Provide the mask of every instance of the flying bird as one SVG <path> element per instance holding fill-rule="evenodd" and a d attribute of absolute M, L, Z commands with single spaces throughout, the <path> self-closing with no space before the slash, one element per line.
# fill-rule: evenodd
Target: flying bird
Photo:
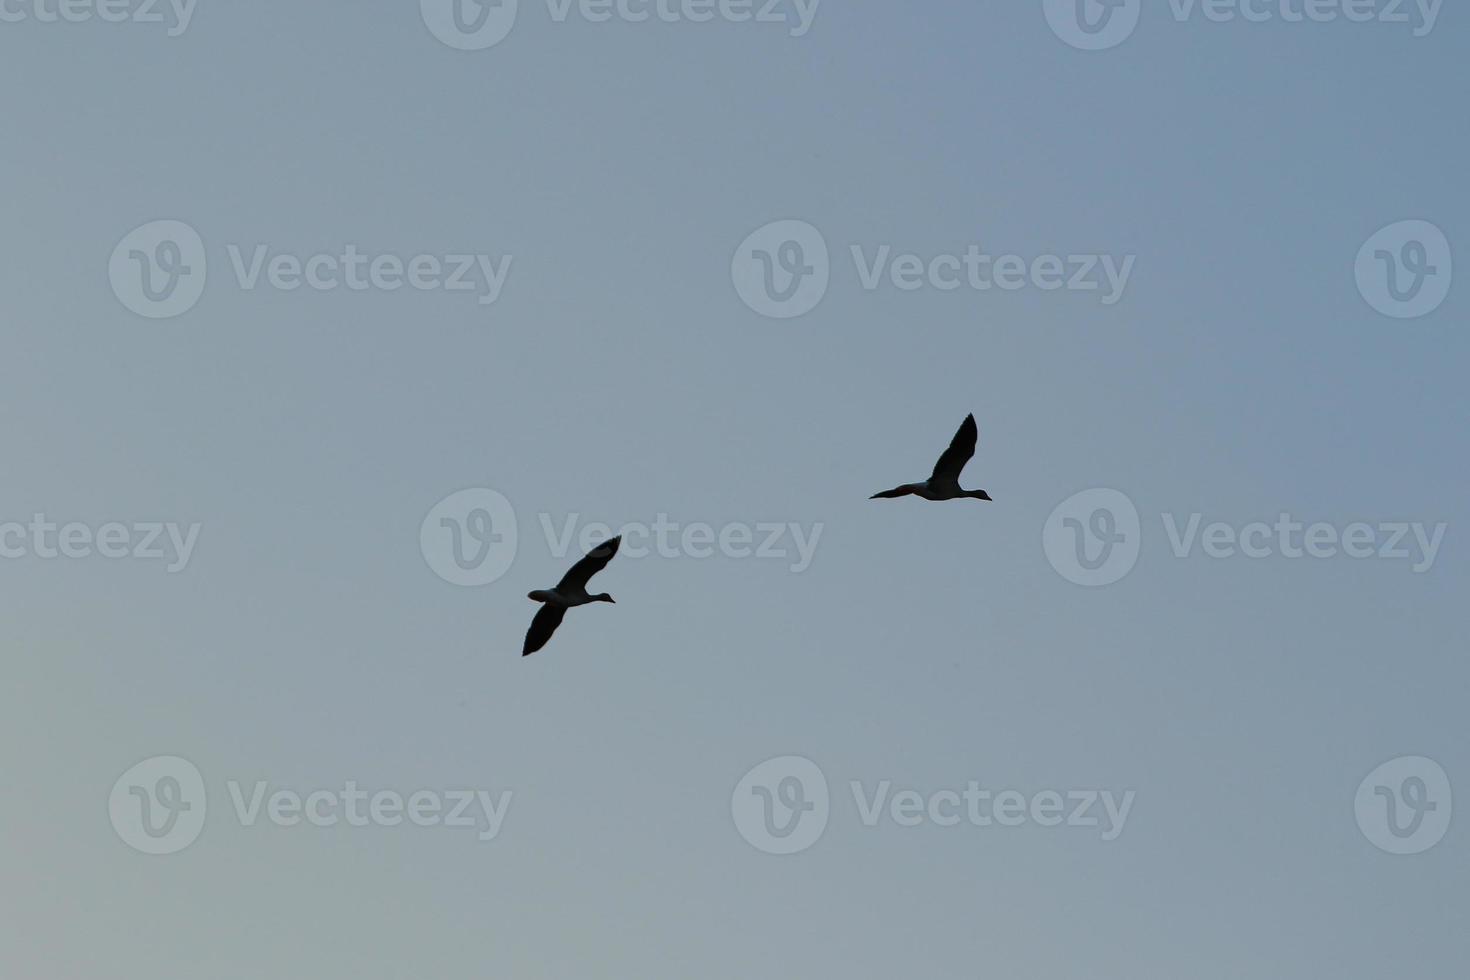
<path fill-rule="evenodd" d="M 939 458 L 929 479 L 921 483 L 906 484 L 873 495 L 870 499 L 883 499 L 914 495 L 930 501 L 938 501 L 967 498 L 990 501 L 991 497 L 983 490 L 964 490 L 959 483 L 960 473 L 974 454 L 978 436 L 976 423 L 972 413 L 962 423 L 947 449 Z"/>
<path fill-rule="evenodd" d="M 616 536 L 599 545 L 577 561 L 553 589 L 532 591 L 527 595 L 531 599 L 544 605 L 537 613 L 526 635 L 522 656 L 528 656 L 544 647 L 562 621 L 567 609 L 595 602 L 615 603 L 608 593 L 588 594 L 586 586 L 591 577 L 603 569 L 617 552 L 622 536 Z"/>

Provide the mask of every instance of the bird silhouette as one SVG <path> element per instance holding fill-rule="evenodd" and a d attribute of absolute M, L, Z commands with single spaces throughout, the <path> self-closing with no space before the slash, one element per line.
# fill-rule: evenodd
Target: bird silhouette
<path fill-rule="evenodd" d="M 905 484 L 873 495 L 870 499 L 886 499 L 914 495 L 930 501 L 938 501 L 967 498 L 990 501 L 991 497 L 983 490 L 964 490 L 959 483 L 960 473 L 974 454 L 979 434 L 973 414 L 966 417 L 947 448 L 936 463 L 929 479 L 920 483 Z"/>
<path fill-rule="evenodd" d="M 617 552 L 622 536 L 616 536 L 597 546 L 576 562 L 553 589 L 528 592 L 529 598 L 542 604 L 526 634 L 522 656 L 528 656 L 543 648 L 561 623 L 567 609 L 595 602 L 615 603 L 614 599 L 608 593 L 588 594 L 586 586 L 591 577 L 603 569 Z"/>

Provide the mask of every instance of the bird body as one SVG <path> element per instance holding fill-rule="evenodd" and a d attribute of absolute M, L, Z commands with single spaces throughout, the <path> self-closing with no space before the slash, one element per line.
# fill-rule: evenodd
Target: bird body
<path fill-rule="evenodd" d="M 589 552 L 573 566 L 553 589 L 538 589 L 528 593 L 528 598 L 542 604 L 526 634 L 522 656 L 528 656 L 544 647 L 562 621 L 567 609 L 598 602 L 616 603 L 608 593 L 590 594 L 586 587 L 591 577 L 603 569 L 617 552 L 622 537 L 618 536 L 604 542 Z"/>
<path fill-rule="evenodd" d="M 614 601 L 611 597 L 604 594 L 593 596 L 583 589 L 571 594 L 565 594 L 557 589 L 548 590 L 534 590 L 527 595 L 532 600 L 550 605 L 558 606 L 565 609 L 600 601 Z"/>
<path fill-rule="evenodd" d="M 919 483 L 904 484 L 892 489 L 875 494 L 869 499 L 888 499 L 911 495 L 932 501 L 963 499 L 993 500 L 985 490 L 964 490 L 959 483 L 960 473 L 973 456 L 978 438 L 978 429 L 972 413 L 962 423 L 948 447 L 936 463 L 931 478 Z"/>
<path fill-rule="evenodd" d="M 984 490 L 965 490 L 959 487 L 957 483 L 952 485 L 935 485 L 933 481 L 926 481 L 921 483 L 906 484 L 892 490 L 879 493 L 869 499 L 876 499 L 912 495 L 931 501 L 941 501 L 965 498 L 988 500 L 992 499 Z"/>

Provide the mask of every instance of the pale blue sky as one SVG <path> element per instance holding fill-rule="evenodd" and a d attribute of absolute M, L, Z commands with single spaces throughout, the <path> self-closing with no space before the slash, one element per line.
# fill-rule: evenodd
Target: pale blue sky
<path fill-rule="evenodd" d="M 1354 287 L 1354 256 L 1374 231 L 1405 218 L 1431 220 L 1457 246 L 1467 238 L 1464 11 L 1447 8 L 1426 38 L 1402 24 L 1179 22 L 1153 0 L 1125 44 L 1087 53 L 1059 41 L 1036 3 L 925 5 L 826 0 L 803 38 L 772 24 L 556 23 L 541 0 L 522 0 L 514 31 L 489 51 L 454 51 L 430 35 L 414 2 L 326 2 L 288 10 L 201 0 L 180 37 L 158 24 L 0 22 L 0 64 L 11 134 L 1 158 L 5 461 L 0 521 L 200 523 L 198 545 L 181 573 L 150 560 L 0 559 L 9 791 L 0 958 L 15 977 L 863 977 L 1168 978 L 1456 976 L 1470 952 L 1463 820 L 1425 854 L 1395 857 L 1374 847 L 1354 820 L 1354 792 L 1380 762 L 1422 754 L 1470 794 L 1467 744 L 1465 287 L 1420 320 L 1378 315 Z M 598 581 L 619 603 L 574 611 L 545 652 L 520 659 L 531 589 L 552 585 L 571 560 L 548 553 L 538 514 L 554 521 L 821 524 L 812 567 L 729 557 L 617 558 Z M 512 790 L 502 833 L 486 843 L 456 828 L 241 827 L 224 787 L 264 779 L 274 787 Z M 1243 525 L 1287 512 L 1307 522 L 1448 522 L 1438 560 L 1422 575 L 1400 561 L 1173 558 L 1161 515 Z M 372 252 L 514 256 L 496 304 L 462 293 L 240 289 L 226 247 L 310 255 L 350 244 Z M 958 255 L 974 242 L 995 253 L 1137 256 L 1120 303 L 1073 291 L 863 290 L 847 247 Z M 1136 790 L 1126 829 L 1112 842 L 1085 828 L 862 825 L 849 781 L 907 789 Z M 199 840 L 167 857 L 133 852 L 108 824 L 108 792 L 129 766 L 154 755 L 183 755 L 204 773 L 210 812 Z M 108 257 L 129 230 L 159 218 L 187 221 L 205 240 L 210 278 L 199 305 L 173 320 L 134 316 L 109 288 Z M 730 793 L 751 766 L 788 753 L 816 761 L 833 789 L 827 833 L 800 855 L 763 855 L 736 832 Z M 1123 490 L 1142 515 L 1142 553 L 1132 574 L 1104 589 L 1073 586 L 1047 563 L 1041 529 L 1059 502 L 1092 486 Z M 730 256 L 762 224 L 791 217 L 821 229 L 834 258 L 827 296 L 803 318 L 768 320 L 741 303 Z M 521 546 L 507 575 L 480 588 L 446 584 L 420 554 L 420 523 L 441 498 L 471 486 L 497 489 L 517 509 Z M 966 412 L 978 417 L 981 447 L 965 479 L 995 502 L 867 501 L 871 492 L 923 477 Z"/>

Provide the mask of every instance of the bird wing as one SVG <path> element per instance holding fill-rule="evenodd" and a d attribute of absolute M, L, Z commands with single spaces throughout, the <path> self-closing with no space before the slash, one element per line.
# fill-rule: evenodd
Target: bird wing
<path fill-rule="evenodd" d="M 547 603 L 540 608 L 527 632 L 523 649 L 523 657 L 536 652 L 545 646 L 562 621 L 566 611 L 564 607 Z"/>
<path fill-rule="evenodd" d="M 977 426 L 972 413 L 962 423 L 952 440 L 949 447 L 941 456 L 935 465 L 931 480 L 936 481 L 957 482 L 961 472 L 974 454 L 978 436 Z"/>
<path fill-rule="evenodd" d="M 589 552 L 568 571 L 556 587 L 559 592 L 574 591 L 584 589 L 592 576 L 603 569 L 617 552 L 620 545 L 621 535 L 604 542 Z"/>

